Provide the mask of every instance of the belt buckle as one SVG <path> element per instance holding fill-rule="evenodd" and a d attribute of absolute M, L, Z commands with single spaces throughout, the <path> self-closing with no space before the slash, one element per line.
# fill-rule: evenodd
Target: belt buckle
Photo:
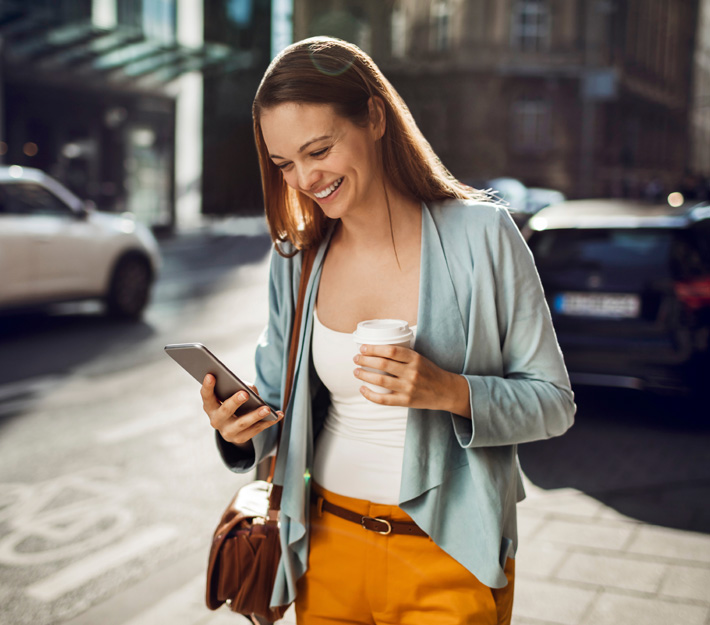
<path fill-rule="evenodd" d="M 361 524 L 363 528 L 369 531 L 374 531 L 381 535 L 389 535 L 392 531 L 392 527 L 389 521 L 385 519 L 366 516 L 363 516 L 361 520 Z M 385 531 L 380 531 L 366 527 L 365 522 L 368 520 L 375 521 L 379 523 L 383 523 L 387 526 Z"/>

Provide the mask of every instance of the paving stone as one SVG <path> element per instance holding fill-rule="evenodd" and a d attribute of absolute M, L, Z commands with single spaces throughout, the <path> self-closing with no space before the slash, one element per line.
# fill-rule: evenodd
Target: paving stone
<path fill-rule="evenodd" d="M 558 624 L 548 621 L 544 621 L 537 619 L 531 619 L 523 617 L 516 616 L 514 612 L 511 622 L 511 625 L 556 625 Z"/>
<path fill-rule="evenodd" d="M 629 524 L 593 521 L 577 521 L 557 519 L 551 519 L 536 533 L 535 537 L 541 540 L 571 544 L 589 547 L 616 550 L 621 550 L 628 541 L 632 534 L 636 529 L 635 525 Z"/>
<path fill-rule="evenodd" d="M 569 586 L 562 583 L 530 579 L 525 577 L 516 579 L 514 606 L 514 612 L 519 618 L 531 619 L 564 625 L 578 625 L 594 599 L 596 592 Z"/>
<path fill-rule="evenodd" d="M 669 565 L 667 575 L 661 587 L 660 594 L 681 598 L 692 599 L 705 602 L 710 604 L 710 569 L 703 567 L 693 567 L 674 565 Z"/>
<path fill-rule="evenodd" d="M 597 500 L 573 489 L 566 489 L 563 494 L 557 493 L 542 497 L 531 499 L 526 508 L 533 508 L 538 511 L 552 512 L 566 515 L 579 516 L 587 518 L 596 518 L 605 506 Z M 527 502 L 527 500 L 520 504 L 522 508 Z"/>
<path fill-rule="evenodd" d="M 518 538 L 520 542 L 525 542 L 532 538 L 537 532 L 544 521 L 544 513 L 525 511 L 518 510 L 517 516 Z"/>
<path fill-rule="evenodd" d="M 643 592 L 655 593 L 660 586 L 666 569 L 666 565 L 627 558 L 576 552 L 570 554 L 557 574 L 558 579 L 594 584 L 604 587 L 612 587 Z"/>
<path fill-rule="evenodd" d="M 233 625 L 250 625 L 251 621 L 245 617 L 226 609 L 224 610 L 220 609 L 212 614 L 203 615 L 201 620 L 195 622 L 195 625 L 229 625 L 230 623 Z"/>
<path fill-rule="evenodd" d="M 592 610 L 584 625 L 694 625 L 705 625 L 708 614 L 708 608 L 689 604 L 606 593 L 596 601 Z"/>
<path fill-rule="evenodd" d="M 568 557 L 568 546 L 537 540 L 531 540 L 526 542 L 521 543 L 516 554 L 516 576 L 524 576 L 536 578 L 548 578 L 557 570 L 564 559 Z"/>
<path fill-rule="evenodd" d="M 645 526 L 640 529 L 628 548 L 628 552 L 675 558 L 682 560 L 705 562 L 710 562 L 710 535 L 689 532 L 678 530 L 649 526 Z"/>

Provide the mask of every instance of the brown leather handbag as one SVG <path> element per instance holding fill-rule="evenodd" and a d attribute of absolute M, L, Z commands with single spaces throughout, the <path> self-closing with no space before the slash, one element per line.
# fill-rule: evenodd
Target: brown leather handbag
<path fill-rule="evenodd" d="M 276 461 L 276 454 L 272 458 L 270 473 L 267 481 L 256 481 L 239 489 L 226 508 L 214 533 L 207 569 L 206 602 L 208 609 L 215 610 L 226 603 L 231 610 L 251 618 L 253 622 L 258 623 L 258 617 L 271 622 L 281 619 L 289 605 L 270 608 L 270 602 L 277 569 L 281 556 L 279 533 L 279 515 L 282 486 L 272 484 Z M 316 252 L 314 247 L 304 252 L 297 304 L 291 336 L 284 398 L 288 403 L 295 373 L 295 364 L 306 289 Z M 279 429 L 278 441 L 281 434 L 281 423 Z"/>

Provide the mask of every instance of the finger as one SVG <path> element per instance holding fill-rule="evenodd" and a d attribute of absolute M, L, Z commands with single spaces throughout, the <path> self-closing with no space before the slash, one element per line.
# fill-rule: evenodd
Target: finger
<path fill-rule="evenodd" d="M 362 367 L 368 367 L 384 371 L 399 377 L 406 369 L 407 364 L 398 361 L 380 357 L 358 354 L 354 358 L 354 362 L 355 362 Z"/>
<path fill-rule="evenodd" d="M 243 443 L 248 441 L 261 432 L 275 425 L 283 419 L 283 414 L 280 410 L 276 415 L 280 418 L 276 421 L 264 421 L 262 416 L 257 421 L 249 423 L 244 417 L 233 419 L 220 430 L 222 437 L 231 442 L 239 443 Z"/>
<path fill-rule="evenodd" d="M 364 355 L 381 357 L 404 363 L 410 361 L 413 350 L 402 346 L 386 345 L 362 345 L 359 352 Z"/>
<path fill-rule="evenodd" d="M 400 386 L 398 378 L 380 373 L 368 371 L 357 367 L 354 371 L 354 375 L 363 382 L 367 382 L 376 386 L 379 386 L 389 390 L 400 390 Z"/>
<path fill-rule="evenodd" d="M 214 392 L 215 380 L 214 376 L 207 374 L 204 379 L 200 392 L 203 402 L 203 406 L 205 410 L 216 410 L 221 405 Z"/>
<path fill-rule="evenodd" d="M 269 414 L 270 410 L 266 406 L 256 410 L 250 411 L 242 415 L 237 415 L 233 412 L 229 412 L 229 410 L 224 410 L 216 411 L 210 414 L 210 424 L 221 433 L 228 431 L 237 433 L 247 429 L 260 422 Z"/>
<path fill-rule="evenodd" d="M 222 403 L 222 411 L 226 417 L 231 417 L 248 399 L 248 394 L 243 390 L 237 392 Z"/>
<path fill-rule="evenodd" d="M 359 390 L 362 395 L 368 400 L 380 405 L 391 406 L 407 406 L 403 399 L 398 393 L 379 393 L 370 389 L 366 386 L 361 386 Z"/>
<path fill-rule="evenodd" d="M 250 411 L 244 414 L 235 414 L 231 416 L 231 420 L 235 421 L 245 428 L 261 422 L 272 414 L 272 410 L 267 406 L 263 406 L 256 410 Z M 268 423 L 272 423 L 276 422 L 269 418 L 264 422 Z"/>

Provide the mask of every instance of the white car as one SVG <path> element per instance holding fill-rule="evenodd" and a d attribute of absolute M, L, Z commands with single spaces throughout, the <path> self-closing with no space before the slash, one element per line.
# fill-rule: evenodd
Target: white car
<path fill-rule="evenodd" d="M 15 166 L 0 166 L 0 311 L 42 306 L 57 302 L 91 299 L 100 299 L 105 302 L 107 312 L 113 316 L 138 319 L 149 301 L 151 288 L 160 266 L 160 255 L 158 245 L 151 231 L 128 214 L 109 214 L 96 211 L 92 203 L 83 201 L 54 179 L 37 169 Z"/>

